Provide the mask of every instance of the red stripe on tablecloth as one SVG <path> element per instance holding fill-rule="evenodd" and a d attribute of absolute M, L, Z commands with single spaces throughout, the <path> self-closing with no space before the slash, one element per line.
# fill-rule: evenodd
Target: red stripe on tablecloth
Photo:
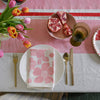
<path fill-rule="evenodd" d="M 51 13 L 45 12 L 47 13 L 41 12 L 28 12 L 30 13 L 22 14 L 20 15 L 23 16 L 49 16 L 53 14 L 51 11 Z M 94 17 L 99 16 L 100 16 L 100 13 L 69 13 L 72 14 L 74 16 L 91 16 L 89 17 L 96 16 Z M 1 14 L 1 13 L 0 12 L 0 14 Z"/>

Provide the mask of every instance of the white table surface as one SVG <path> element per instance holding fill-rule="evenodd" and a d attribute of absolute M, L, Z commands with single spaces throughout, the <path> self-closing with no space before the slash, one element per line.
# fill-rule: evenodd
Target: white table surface
<path fill-rule="evenodd" d="M 70 83 L 71 80 L 70 75 L 70 67 L 68 64 L 68 80 L 69 82 L 67 86 L 65 83 L 65 76 L 64 74 L 62 78 L 59 82 L 55 87 L 53 90 L 49 90 L 45 89 L 45 90 L 28 89 L 26 86 L 26 85 L 21 78 L 19 72 L 19 63 L 17 66 L 17 80 L 18 78 L 17 83 L 17 88 L 14 87 L 14 68 L 12 53 L 5 53 L 4 57 L 2 58 L 0 58 L 0 92 L 100 92 L 100 58 L 95 54 L 74 54 L 74 86 L 71 86 Z M 20 61 L 22 54 L 23 53 L 18 53 L 19 61 Z"/>

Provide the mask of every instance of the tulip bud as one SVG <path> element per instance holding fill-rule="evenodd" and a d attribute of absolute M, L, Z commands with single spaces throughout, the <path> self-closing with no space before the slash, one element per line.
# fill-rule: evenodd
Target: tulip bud
<path fill-rule="evenodd" d="M 18 34 L 16 31 L 14 34 L 9 34 L 9 36 L 11 36 L 13 38 L 17 38 Z"/>
<path fill-rule="evenodd" d="M 26 35 L 27 31 L 27 30 L 23 30 L 23 31 Z"/>
<path fill-rule="evenodd" d="M 31 46 L 31 42 L 27 41 L 29 40 L 24 40 L 26 41 L 23 41 L 23 45 L 27 48 L 29 48 Z"/>
<path fill-rule="evenodd" d="M 22 42 L 25 38 L 19 31 L 17 39 L 22 40 Z"/>
<path fill-rule="evenodd" d="M 28 13 L 29 12 L 29 8 L 28 7 L 24 7 L 23 9 L 22 7 L 22 12 L 24 13 Z"/>
<path fill-rule="evenodd" d="M 13 34 L 16 33 L 16 28 L 12 26 L 11 26 L 7 28 L 7 30 L 9 34 Z"/>
<path fill-rule="evenodd" d="M 17 8 L 15 8 L 12 12 L 13 17 L 14 16 L 18 16 L 22 13 L 21 10 L 20 10 Z"/>
<path fill-rule="evenodd" d="M 16 1 L 14 0 L 10 0 L 9 5 L 10 8 L 12 8 L 16 5 Z"/>
<path fill-rule="evenodd" d="M 31 19 L 29 18 L 24 18 L 24 23 L 26 24 L 30 24 L 31 23 Z"/>
<path fill-rule="evenodd" d="M 24 27 L 23 25 L 19 24 L 17 25 L 16 26 L 16 27 L 19 31 L 23 31 Z"/>

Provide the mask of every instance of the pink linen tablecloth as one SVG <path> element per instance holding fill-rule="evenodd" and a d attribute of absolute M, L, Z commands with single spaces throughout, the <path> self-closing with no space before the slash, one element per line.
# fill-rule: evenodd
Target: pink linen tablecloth
<path fill-rule="evenodd" d="M 100 0 L 97 2 L 94 0 L 89 1 L 89 0 L 57 0 L 33 0 L 27 0 L 23 5 L 22 3 L 21 7 L 26 6 L 30 8 L 31 10 L 31 15 L 30 13 L 25 16 L 47 16 L 50 14 L 46 14 L 48 13 L 51 8 L 52 10 L 52 11 L 56 9 L 88 9 L 99 9 L 100 7 L 98 4 L 99 4 Z M 69 44 L 69 39 L 63 40 L 59 40 L 55 39 L 50 36 L 49 35 L 47 31 L 47 19 L 33 19 L 30 25 L 28 26 L 31 27 L 32 25 L 33 30 L 29 31 L 28 31 L 27 35 L 31 38 L 28 39 L 32 42 L 32 46 L 39 44 L 47 44 L 52 46 L 59 50 L 59 51 L 63 53 L 63 52 L 68 51 L 69 53 L 69 49 L 72 47 L 70 43 Z M 74 53 L 95 53 L 95 52 L 92 45 L 92 38 L 93 34 L 97 28 L 100 24 L 100 21 L 96 20 L 83 20 L 81 21 L 86 22 L 90 27 L 92 31 L 91 32 L 89 37 L 84 41 L 80 47 L 73 47 L 74 49 Z M 16 39 L 10 39 L 6 41 L 4 41 L 3 40 L 2 45 L 1 48 L 5 51 L 3 52 L 9 53 L 13 52 L 20 53 L 24 53 L 27 49 L 22 45 L 18 45 L 23 43 L 20 41 Z M 82 15 L 82 13 L 81 12 L 81 16 L 99 16 L 98 13 L 94 13 L 90 12 L 92 13 L 87 13 Z M 46 11 L 41 11 L 43 12 L 47 11 L 48 12 L 43 14 L 44 13 L 37 14 L 36 11 L 33 10 L 38 9 L 37 12 L 39 12 L 39 9 L 45 10 Z M 0 2 L 0 9 L 4 9 L 5 8 L 5 4 L 1 1 Z M 80 13 L 72 13 L 76 16 L 80 16 Z M 76 21 L 78 22 L 82 20 L 80 20 Z M 94 15 L 95 14 L 97 15 Z"/>
<path fill-rule="evenodd" d="M 34 19 L 28 27 L 32 27 L 34 29 L 29 31 L 28 31 L 27 35 L 31 38 L 28 39 L 31 41 L 33 47 L 34 46 L 40 44 L 46 44 L 50 45 L 54 47 L 59 51 L 63 53 L 67 51 L 68 52 L 70 51 L 68 50 L 72 47 L 70 43 L 70 39 L 68 38 L 64 40 L 58 40 L 53 38 L 48 34 L 47 29 L 47 20 L 38 20 Z M 88 38 L 83 42 L 82 41 L 82 45 L 78 47 L 73 47 L 74 49 L 74 53 L 95 53 L 95 51 L 93 47 L 92 40 L 93 35 L 95 31 L 98 27 L 99 25 L 100 27 L 100 21 L 96 20 L 82 20 L 82 21 L 87 23 L 90 27 L 91 28 L 91 32 Z M 22 42 L 22 41 L 17 40 L 19 39 L 12 39 L 12 38 L 6 41 L 3 41 L 1 47 L 4 51 L 4 52 L 9 53 L 14 52 L 19 53 L 23 53 L 27 50 L 22 44 L 21 46 Z M 77 22 L 79 22 L 78 20 Z"/>
<path fill-rule="evenodd" d="M 22 6 L 27 6 L 31 9 L 100 9 L 99 3 L 100 5 L 100 0 L 90 0 L 92 1 L 88 0 L 26 0 L 26 2 L 21 6 L 24 7 Z M 5 6 L 1 1 L 1 0 L 0 1 L 0 9 L 4 8 Z"/>

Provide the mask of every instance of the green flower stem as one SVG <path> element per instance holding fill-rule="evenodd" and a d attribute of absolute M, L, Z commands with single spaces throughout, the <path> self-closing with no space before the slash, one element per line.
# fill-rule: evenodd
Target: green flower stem
<path fill-rule="evenodd" d="M 23 21 L 20 19 L 8 19 L 0 22 L 1 23 L 3 23 L 9 21 Z M 11 17 L 12 17 L 12 16 L 11 15 Z"/>
<path fill-rule="evenodd" d="M 32 30 L 32 28 L 23 28 L 26 30 Z"/>
<path fill-rule="evenodd" d="M 6 30 L 8 28 L 0 28 L 0 30 L 5 29 Z"/>
<path fill-rule="evenodd" d="M 9 0 L 7 6 L 3 12 L 0 16 L 0 21 L 5 20 L 5 16 L 4 18 L 5 15 L 7 17 L 12 10 L 16 8 L 19 8 L 19 6 L 16 6 L 12 8 L 9 8 L 9 2 L 10 2 Z M 11 16 L 12 16 L 11 18 L 15 17 L 13 16 L 12 15 L 12 13 Z M 6 18 L 6 19 L 7 19 L 8 18 Z"/>
<path fill-rule="evenodd" d="M 10 0 L 8 0 L 8 4 L 6 5 L 9 5 Z"/>
<path fill-rule="evenodd" d="M 8 0 L 7 6 L 6 7 L 2 14 L 0 15 L 0 19 L 2 19 L 4 15 L 9 9 L 9 4 L 10 0 Z"/>
<path fill-rule="evenodd" d="M 8 19 L 10 19 L 14 17 L 12 14 Z"/>

